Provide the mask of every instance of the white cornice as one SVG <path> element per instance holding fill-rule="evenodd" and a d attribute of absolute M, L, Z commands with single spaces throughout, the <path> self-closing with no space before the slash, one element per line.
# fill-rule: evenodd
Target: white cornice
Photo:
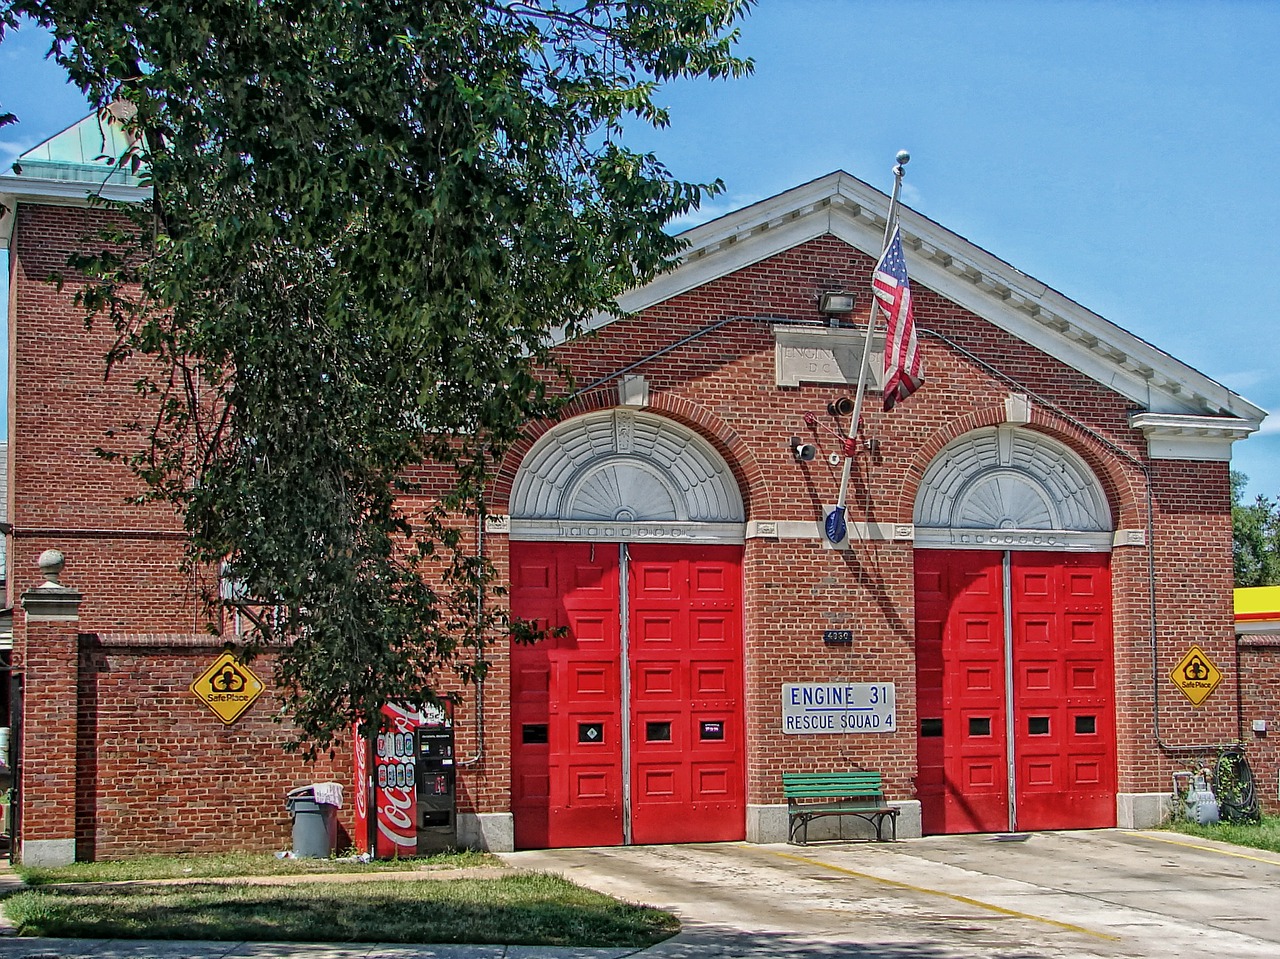
<path fill-rule="evenodd" d="M 1259 423 L 1226 417 L 1138 413 L 1130 416 L 1130 425 L 1143 433 L 1147 440 L 1149 454 L 1152 459 L 1172 459 L 1210 461 L 1230 461 L 1232 443 L 1245 438 L 1258 429 Z"/>
<path fill-rule="evenodd" d="M 1227 388 L 913 210 L 902 206 L 900 218 L 911 275 L 916 281 L 1153 412 L 1238 416 L 1255 430 L 1267 413 Z M 883 238 L 888 196 L 845 172 L 835 172 L 681 234 L 689 245 L 677 267 L 647 285 L 619 297 L 619 306 L 634 313 L 823 235 L 832 234 L 867 255 L 878 256 Z M 604 313 L 592 318 L 589 328 L 601 328 L 614 319 Z"/>
<path fill-rule="evenodd" d="M 0 250 L 9 247 L 17 205 L 23 203 L 46 205 L 81 207 L 88 206 L 95 198 L 138 203 L 151 197 L 151 188 L 114 184 L 96 184 L 85 181 L 50 180 L 32 177 L 0 176 L 0 205 L 4 208 L 0 215 Z"/>

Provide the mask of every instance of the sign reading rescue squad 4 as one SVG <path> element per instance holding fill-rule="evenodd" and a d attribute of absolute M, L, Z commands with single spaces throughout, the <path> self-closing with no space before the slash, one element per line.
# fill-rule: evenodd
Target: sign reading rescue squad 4
<path fill-rule="evenodd" d="M 896 728 L 895 686 L 891 683 L 800 683 L 783 685 L 782 708 L 783 732 L 790 734 L 895 732 Z"/>
<path fill-rule="evenodd" d="M 224 652 L 189 686 L 191 692 L 211 709 L 225 725 L 231 725 L 246 711 L 261 694 L 265 687 L 261 680 L 244 664 L 240 662 L 230 652 Z"/>

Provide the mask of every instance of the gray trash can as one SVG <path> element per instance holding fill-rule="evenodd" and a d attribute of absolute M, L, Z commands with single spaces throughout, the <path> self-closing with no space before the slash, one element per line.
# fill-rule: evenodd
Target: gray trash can
<path fill-rule="evenodd" d="M 337 830 L 337 807 L 328 803 L 316 802 L 314 787 L 304 786 L 290 791 L 286 797 L 286 807 L 293 821 L 293 853 L 295 857 L 329 858 L 336 846 Z"/>

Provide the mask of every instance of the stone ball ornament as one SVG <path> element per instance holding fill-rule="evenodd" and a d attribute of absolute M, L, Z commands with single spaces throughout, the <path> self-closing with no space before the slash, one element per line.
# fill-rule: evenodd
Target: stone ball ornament
<path fill-rule="evenodd" d="M 65 564 L 65 555 L 59 550 L 50 548 L 43 551 L 40 555 L 37 562 L 42 574 L 47 582 L 60 586 L 59 579 Z"/>

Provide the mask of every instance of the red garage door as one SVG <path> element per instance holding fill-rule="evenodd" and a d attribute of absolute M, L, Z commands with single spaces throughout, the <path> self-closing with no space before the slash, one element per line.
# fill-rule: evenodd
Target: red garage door
<path fill-rule="evenodd" d="M 526 848 L 743 839 L 745 829 L 740 548 L 517 542 L 511 544 L 512 614 L 564 634 L 512 649 L 512 800 L 516 846 Z"/>
<path fill-rule="evenodd" d="M 916 553 L 917 684 L 920 722 L 918 787 L 925 833 L 942 833 L 1115 826 L 1115 745 L 1109 567 L 1107 553 L 1084 554 L 921 550 Z"/>

